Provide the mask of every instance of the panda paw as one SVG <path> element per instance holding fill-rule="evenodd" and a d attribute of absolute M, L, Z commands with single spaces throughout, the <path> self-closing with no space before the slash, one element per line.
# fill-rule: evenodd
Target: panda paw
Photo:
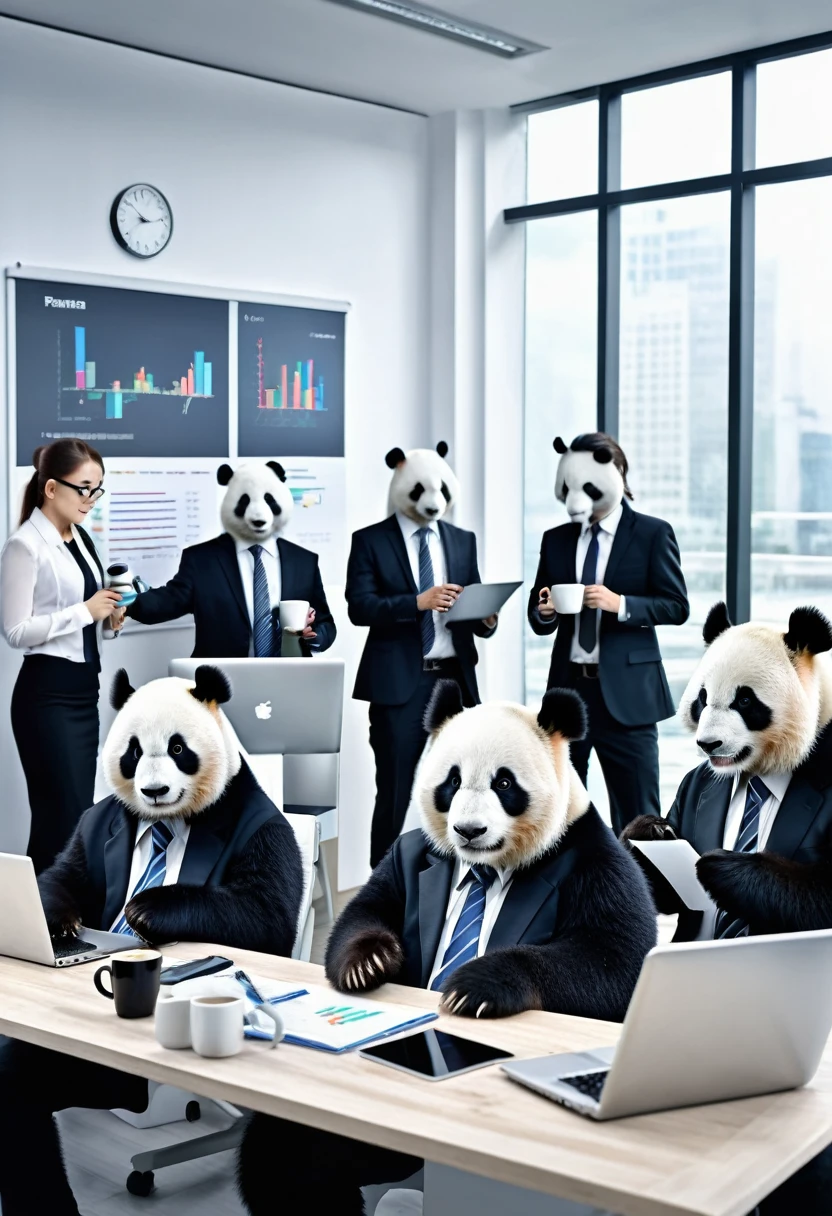
<path fill-rule="evenodd" d="M 162 920 L 162 912 L 165 906 L 170 903 L 170 895 L 177 889 L 173 887 L 157 887 L 148 889 L 133 897 L 127 904 L 124 911 L 125 919 L 132 930 L 146 941 L 163 940 L 166 934 L 166 928 Z"/>
<path fill-rule="evenodd" d="M 490 955 L 485 955 L 460 966 L 446 981 L 440 1008 L 442 1012 L 464 1017 L 481 1018 L 498 1018 L 511 1016 L 529 1010 L 542 1008 L 542 1002 L 524 971 L 510 958 L 512 951 L 500 951 Z"/>
<path fill-rule="evenodd" d="M 404 957 L 402 946 L 395 934 L 386 930 L 367 930 L 356 935 L 343 948 L 336 959 L 327 958 L 326 974 L 333 986 L 340 991 L 347 992 L 371 991 L 396 978 L 402 968 Z"/>
<path fill-rule="evenodd" d="M 754 877 L 765 865 L 765 855 L 758 853 L 743 853 L 722 849 L 717 849 L 704 854 L 699 859 L 696 864 L 697 877 L 707 892 L 720 906 L 729 905 L 740 897 L 749 882 L 753 883 Z"/>
<path fill-rule="evenodd" d="M 619 838 L 621 842 L 625 844 L 629 841 L 634 840 L 647 841 L 676 839 L 676 835 L 672 827 L 662 817 L 651 815 L 640 815 L 626 825 Z"/>

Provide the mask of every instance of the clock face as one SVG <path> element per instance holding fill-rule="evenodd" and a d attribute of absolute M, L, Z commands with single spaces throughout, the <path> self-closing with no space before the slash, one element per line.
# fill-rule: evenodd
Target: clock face
<path fill-rule="evenodd" d="M 156 188 L 147 184 L 135 184 L 122 191 L 116 198 L 111 209 L 110 222 L 114 237 L 122 248 L 137 257 L 150 258 L 161 252 L 166 246 L 172 234 L 173 220 L 171 209 L 164 195 Z"/>

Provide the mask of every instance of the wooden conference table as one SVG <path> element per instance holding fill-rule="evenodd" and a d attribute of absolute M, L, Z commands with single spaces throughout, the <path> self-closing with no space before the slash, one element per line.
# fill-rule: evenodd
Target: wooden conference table
<path fill-rule="evenodd" d="M 94 964 L 56 970 L 0 957 L 0 1033 L 215 1098 L 426 1158 L 425 1215 L 510 1212 L 512 1216 L 611 1212 L 635 1216 L 746 1216 L 759 1200 L 832 1141 L 832 1039 L 813 1083 L 804 1090 L 603 1123 L 583 1118 L 511 1082 L 495 1066 L 435 1084 L 362 1059 L 355 1052 L 339 1056 L 284 1044 L 275 1049 L 249 1040 L 239 1056 L 221 1060 L 204 1059 L 189 1051 L 166 1051 L 155 1042 L 152 1019 L 122 1021 L 92 987 Z M 506 1048 L 521 1057 L 584 1049 L 617 1041 L 619 1025 L 531 1011 L 505 1021 L 478 1021 L 444 1017 L 436 1025 L 472 1039 Z M 227 953 L 250 973 L 309 984 L 325 984 L 321 966 L 208 945 L 179 944 L 174 953 L 181 958 Z M 435 1009 L 437 994 L 390 984 L 382 990 L 384 1001 Z"/>

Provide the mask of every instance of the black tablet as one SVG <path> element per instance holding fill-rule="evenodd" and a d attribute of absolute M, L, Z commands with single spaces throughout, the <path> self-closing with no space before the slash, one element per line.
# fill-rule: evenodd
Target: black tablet
<path fill-rule="evenodd" d="M 480 1068 L 513 1057 L 510 1052 L 443 1032 L 431 1029 L 362 1049 L 359 1055 L 433 1081 L 441 1080 Z"/>

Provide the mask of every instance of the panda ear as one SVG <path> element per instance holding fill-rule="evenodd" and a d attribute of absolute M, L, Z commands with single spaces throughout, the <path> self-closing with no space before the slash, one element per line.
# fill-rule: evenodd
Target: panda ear
<path fill-rule="evenodd" d="M 452 717 L 456 716 L 463 711 L 463 704 L 461 688 L 455 680 L 449 679 L 440 679 L 436 683 L 424 713 L 423 724 L 426 731 L 431 733 L 437 730 Z"/>
<path fill-rule="evenodd" d="M 233 469 L 228 463 L 221 465 L 217 472 L 217 480 L 219 485 L 223 486 L 227 486 L 233 476 Z"/>
<path fill-rule="evenodd" d="M 553 441 L 553 447 L 556 452 L 561 455 L 565 454 L 568 450 L 567 446 L 561 437 L 557 436 Z"/>
<path fill-rule="evenodd" d="M 436 446 L 436 451 L 443 460 L 447 456 L 449 449 L 448 444 L 444 441 L 439 441 Z"/>
<path fill-rule="evenodd" d="M 201 702 L 211 702 L 222 705 L 231 699 L 231 687 L 227 677 L 218 667 L 202 664 L 195 671 L 195 687 L 189 691 L 195 699 Z"/>
<path fill-rule="evenodd" d="M 128 675 L 125 669 L 121 668 L 117 672 L 113 680 L 110 695 L 110 703 L 113 709 L 120 711 L 136 690 L 131 686 Z"/>
<path fill-rule="evenodd" d="M 537 719 L 538 724 L 547 735 L 561 734 L 567 741 L 578 741 L 584 738 L 587 732 L 588 724 L 586 707 L 580 696 L 574 690 L 553 688 L 548 690 L 544 695 Z"/>
<path fill-rule="evenodd" d="M 733 626 L 728 614 L 727 605 L 721 600 L 710 609 L 703 628 L 703 639 L 706 646 L 710 646 L 713 641 L 724 632 Z"/>
<path fill-rule="evenodd" d="M 832 628 L 828 619 L 815 607 L 806 606 L 795 609 L 790 615 L 788 630 L 784 636 L 784 642 L 787 648 L 793 651 L 805 651 L 813 655 L 832 650 Z"/>
<path fill-rule="evenodd" d="M 275 461 L 267 461 L 267 467 L 272 469 L 281 482 L 286 482 L 286 474 L 282 465 Z"/>
<path fill-rule="evenodd" d="M 596 449 L 593 453 L 595 461 L 601 464 L 606 464 L 611 462 L 613 458 L 612 456 L 612 452 L 606 449 Z"/>
<path fill-rule="evenodd" d="M 388 468 L 393 469 L 403 463 L 406 459 L 404 451 L 400 447 L 395 447 L 386 454 L 385 459 Z"/>

